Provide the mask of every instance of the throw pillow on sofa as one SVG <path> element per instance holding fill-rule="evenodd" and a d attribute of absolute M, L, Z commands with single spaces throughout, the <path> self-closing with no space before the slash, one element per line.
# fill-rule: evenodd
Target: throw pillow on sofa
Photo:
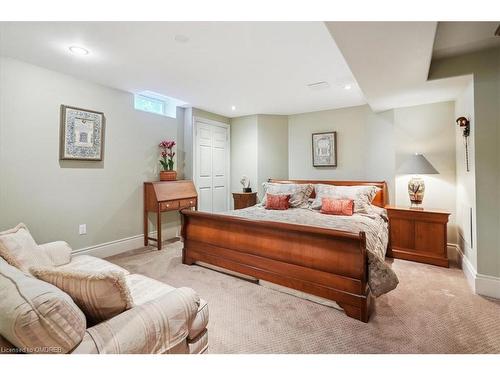
<path fill-rule="evenodd" d="M 35 266 L 52 266 L 52 263 L 49 257 L 35 242 L 25 224 L 21 223 L 14 228 L 1 232 L 0 233 L 0 256 L 6 260 L 11 265 L 26 273 L 29 273 L 29 268 Z"/>
<path fill-rule="evenodd" d="M 95 324 L 111 318 L 132 307 L 133 303 L 125 278 L 125 274 L 115 271 L 99 272 L 81 272 L 62 270 L 55 268 L 50 268 L 32 267 L 30 270 L 33 275 L 38 278 L 54 285 L 68 294 L 84 313 L 91 324 Z"/>
<path fill-rule="evenodd" d="M 80 343 L 84 336 L 86 328 L 86 320 L 84 315 L 69 296 L 61 290 L 50 284 L 27 275 L 15 267 L 8 264 L 5 260 L 0 258 L 0 334 L 20 351 L 28 353 L 66 353 L 70 351 Z"/>

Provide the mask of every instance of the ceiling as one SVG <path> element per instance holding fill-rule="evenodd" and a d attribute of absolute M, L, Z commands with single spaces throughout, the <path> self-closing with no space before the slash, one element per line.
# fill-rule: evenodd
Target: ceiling
<path fill-rule="evenodd" d="M 230 117 L 261 113 L 272 114 L 290 114 L 366 104 L 366 101 L 341 53 L 322 22 L 1 22 L 0 27 L 0 54 L 115 88 L 135 93 L 147 90 L 182 100 L 193 106 Z M 67 49 L 72 45 L 83 46 L 91 52 L 85 56 L 74 56 Z M 328 87 L 314 90 L 305 85 L 323 81 L 328 82 Z M 344 88 L 349 83 L 350 91 Z"/>
<path fill-rule="evenodd" d="M 462 92 L 471 77 L 459 77 L 428 81 L 428 72 L 433 51 L 437 22 L 326 22 L 327 27 L 336 43 L 340 49 L 372 109 L 377 112 L 395 108 L 443 101 L 454 100 Z"/>
<path fill-rule="evenodd" d="M 494 36 L 495 32 L 499 26 L 500 21 L 494 22 L 439 22 L 435 39 L 433 53 L 433 58 L 438 58 L 449 57 L 457 55 L 494 47 L 500 47 L 500 36 Z"/>
<path fill-rule="evenodd" d="M 500 37 L 493 37 L 498 22 L 368 22 L 4 22 L 0 22 L 0 54 L 108 86 L 134 93 L 146 91 L 176 98 L 192 106 L 230 117 L 254 114 L 292 114 L 367 104 L 376 112 L 396 108 L 456 99 L 470 80 L 468 76 L 429 81 L 428 74 L 431 59 L 462 53 L 497 45 Z M 83 46 L 91 52 L 85 56 L 75 56 L 67 50 L 71 45 Z M 328 82 L 311 88 L 306 85 L 319 82 Z"/>

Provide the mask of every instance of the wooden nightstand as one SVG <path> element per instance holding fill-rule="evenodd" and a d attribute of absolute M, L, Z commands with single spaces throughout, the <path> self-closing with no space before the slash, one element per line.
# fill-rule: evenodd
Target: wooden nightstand
<path fill-rule="evenodd" d="M 234 209 L 241 209 L 249 207 L 255 205 L 257 202 L 257 192 L 244 193 L 242 192 L 240 193 L 233 193 L 234 207 Z"/>
<path fill-rule="evenodd" d="M 388 252 L 388 256 L 396 258 L 426 263 L 441 266 L 448 267 L 449 263 L 447 255 L 447 224 L 450 213 L 442 211 L 438 211 L 425 209 L 414 209 L 402 207 L 386 206 L 389 219 L 390 240 Z"/>

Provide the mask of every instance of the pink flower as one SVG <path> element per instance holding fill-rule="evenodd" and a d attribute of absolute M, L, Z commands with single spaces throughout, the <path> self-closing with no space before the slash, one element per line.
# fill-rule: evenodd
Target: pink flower
<path fill-rule="evenodd" d="M 160 141 L 159 147 L 164 149 L 168 149 L 171 150 L 176 144 L 176 142 L 175 141 L 165 140 L 161 142 Z"/>

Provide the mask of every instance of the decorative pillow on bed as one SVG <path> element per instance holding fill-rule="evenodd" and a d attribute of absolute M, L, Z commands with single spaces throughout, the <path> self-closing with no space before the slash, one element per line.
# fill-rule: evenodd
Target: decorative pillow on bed
<path fill-rule="evenodd" d="M 266 200 L 265 207 L 266 209 L 275 210 L 287 210 L 290 206 L 290 195 L 286 194 L 272 194 L 266 193 Z"/>
<path fill-rule="evenodd" d="M 321 213 L 326 214 L 334 215 L 351 216 L 353 215 L 354 207 L 354 201 L 346 199 L 337 199 L 324 197 L 322 200 Z"/>
<path fill-rule="evenodd" d="M 290 195 L 290 206 L 296 208 L 304 208 L 308 207 L 308 200 L 314 189 L 314 186 L 311 184 L 299 184 L 263 183 L 264 197 L 262 201 L 262 205 L 266 206 L 266 194 L 286 194 Z"/>
<path fill-rule="evenodd" d="M 111 318 L 132 307 L 133 305 L 132 299 L 123 273 L 117 271 L 93 272 L 73 271 L 61 270 L 54 268 L 40 268 L 34 267 L 29 270 L 35 277 L 54 285 L 68 294 L 86 315 L 88 321 L 94 324 Z"/>
<path fill-rule="evenodd" d="M 348 199 L 354 201 L 354 213 L 362 213 L 369 214 L 372 212 L 371 203 L 380 188 L 371 185 L 365 186 L 338 186 L 321 184 L 317 184 L 315 187 L 316 198 L 311 205 L 311 209 L 321 209 L 322 202 L 322 198 L 326 197 L 338 199 Z"/>

